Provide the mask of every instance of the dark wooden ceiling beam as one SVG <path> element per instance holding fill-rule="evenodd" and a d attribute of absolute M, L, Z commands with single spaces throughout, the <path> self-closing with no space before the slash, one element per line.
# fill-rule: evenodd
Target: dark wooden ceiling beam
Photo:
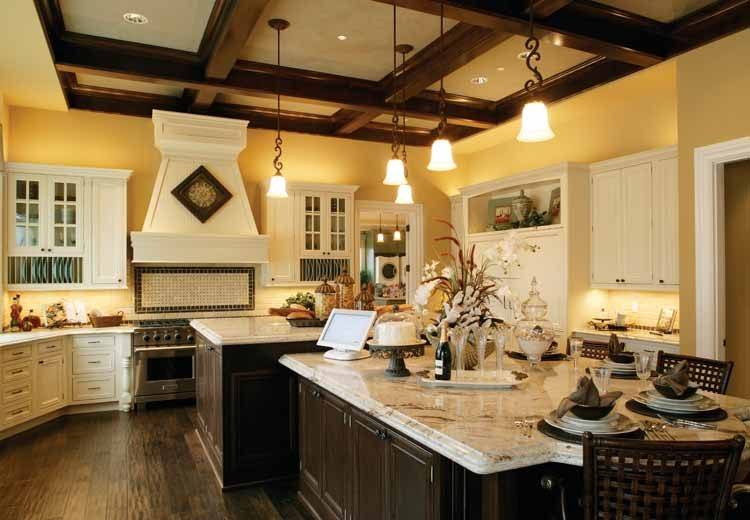
<path fill-rule="evenodd" d="M 221 18 L 218 23 L 220 28 L 207 58 L 205 69 L 205 74 L 207 78 L 222 79 L 227 77 L 239 58 L 240 54 L 268 1 L 261 2 L 252 0 L 225 0 Z"/>
<path fill-rule="evenodd" d="M 360 111 L 344 109 L 340 109 L 335 113 L 333 117 L 337 124 L 335 132 L 338 135 L 348 135 L 365 126 L 380 115 L 382 111 Z"/>
<path fill-rule="evenodd" d="M 578 8 L 578 2 L 573 2 L 536 24 L 537 35 L 541 37 L 546 36 L 555 44 L 629 63 L 640 66 L 650 66 L 663 60 L 668 50 L 668 42 L 665 35 L 646 30 L 641 26 L 608 14 L 606 9 L 599 9 L 595 20 L 585 11 Z M 508 2 L 494 2 L 487 0 L 445 0 L 445 17 L 458 21 L 499 31 L 520 35 L 528 35 L 528 20 L 526 14 L 514 12 L 510 7 Z M 439 16 L 441 0 L 395 0 L 402 7 Z M 382 3 L 391 3 L 393 0 L 373 0 Z"/>
<path fill-rule="evenodd" d="M 670 24 L 670 33 L 672 40 L 671 54 L 678 54 L 695 48 L 744 29 L 750 28 L 750 0 L 725 0 L 720 2 L 716 2 L 676 20 Z"/>
<path fill-rule="evenodd" d="M 523 13 L 529 13 L 529 6 L 533 5 L 535 18 L 542 19 L 552 15 L 559 10 L 567 6 L 573 2 L 573 0 L 526 0 L 527 6 Z"/>

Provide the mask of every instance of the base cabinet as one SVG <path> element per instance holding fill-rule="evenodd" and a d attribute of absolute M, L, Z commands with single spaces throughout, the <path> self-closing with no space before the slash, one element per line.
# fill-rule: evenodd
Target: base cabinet
<path fill-rule="evenodd" d="M 351 427 L 353 476 L 352 483 L 352 508 L 353 518 L 360 519 L 387 520 L 389 516 L 386 500 L 387 478 L 387 458 L 388 454 L 385 429 L 381 425 L 357 410 L 353 410 Z"/>
<path fill-rule="evenodd" d="M 34 390 L 34 408 L 37 413 L 46 413 L 58 409 L 66 404 L 65 397 L 66 377 L 63 354 L 56 354 L 38 360 L 35 372 Z"/>

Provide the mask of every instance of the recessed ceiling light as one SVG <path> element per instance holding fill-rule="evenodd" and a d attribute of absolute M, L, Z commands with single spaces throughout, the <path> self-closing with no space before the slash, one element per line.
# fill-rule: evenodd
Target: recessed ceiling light
<path fill-rule="evenodd" d="M 348 39 L 347 35 L 341 34 L 337 36 L 337 39 L 340 41 L 344 41 Z"/>
<path fill-rule="evenodd" d="M 505 71 L 505 67 L 504 67 L 501 66 L 496 68 L 497 71 L 501 72 Z"/>
<path fill-rule="evenodd" d="M 141 14 L 132 12 L 128 12 L 123 15 L 124 20 L 129 23 L 138 25 L 142 25 L 148 23 L 148 18 Z"/>
<path fill-rule="evenodd" d="M 489 79 L 485 76 L 477 76 L 472 78 L 471 78 L 470 82 L 475 85 L 482 85 L 487 83 Z"/>

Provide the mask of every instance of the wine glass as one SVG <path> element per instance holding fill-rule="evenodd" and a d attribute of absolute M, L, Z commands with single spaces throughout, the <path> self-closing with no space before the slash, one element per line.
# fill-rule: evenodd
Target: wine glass
<path fill-rule="evenodd" d="M 502 327 L 495 328 L 494 337 L 496 360 L 496 379 L 500 380 L 503 376 L 504 364 L 504 354 L 507 337 L 507 333 L 506 329 Z"/>
<path fill-rule="evenodd" d="M 462 378 L 464 369 L 464 355 L 465 345 L 468 337 L 468 333 L 464 328 L 456 327 L 450 331 L 450 338 L 455 350 L 456 381 Z"/>
<path fill-rule="evenodd" d="M 485 360 L 487 343 L 490 335 L 490 331 L 488 327 L 480 327 L 474 331 L 474 335 L 476 342 L 480 375 L 482 379 L 485 375 Z"/>
<path fill-rule="evenodd" d="M 645 382 L 650 378 L 651 374 L 651 353 L 647 351 L 642 352 L 634 353 L 634 358 L 635 368 L 637 376 L 641 382 Z"/>
<path fill-rule="evenodd" d="M 570 354 L 570 358 L 573 362 L 573 367 L 576 372 L 578 369 L 578 360 L 580 357 L 583 345 L 583 340 L 580 338 L 571 337 L 569 340 Z"/>
<path fill-rule="evenodd" d="M 593 381 L 598 390 L 600 394 L 604 394 L 607 392 L 611 374 L 611 369 L 608 367 L 593 367 L 590 369 Z"/>

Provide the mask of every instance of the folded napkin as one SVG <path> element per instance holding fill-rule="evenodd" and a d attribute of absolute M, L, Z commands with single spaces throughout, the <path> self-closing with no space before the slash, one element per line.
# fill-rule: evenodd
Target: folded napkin
<path fill-rule="evenodd" d="M 680 397 L 688 387 L 690 382 L 687 360 L 682 360 L 668 372 L 660 376 L 654 380 L 654 384 L 671 387 L 674 392 Z"/>
<path fill-rule="evenodd" d="M 556 411 L 556 417 L 561 418 L 576 405 L 595 406 L 609 406 L 622 396 L 622 392 L 616 391 L 600 395 L 598 390 L 591 378 L 584 376 L 579 379 L 576 389 L 568 396 L 561 401 Z"/>
<path fill-rule="evenodd" d="M 609 339 L 608 346 L 609 354 L 618 354 L 624 351 L 624 344 L 622 344 L 616 334 L 612 333 Z"/>

